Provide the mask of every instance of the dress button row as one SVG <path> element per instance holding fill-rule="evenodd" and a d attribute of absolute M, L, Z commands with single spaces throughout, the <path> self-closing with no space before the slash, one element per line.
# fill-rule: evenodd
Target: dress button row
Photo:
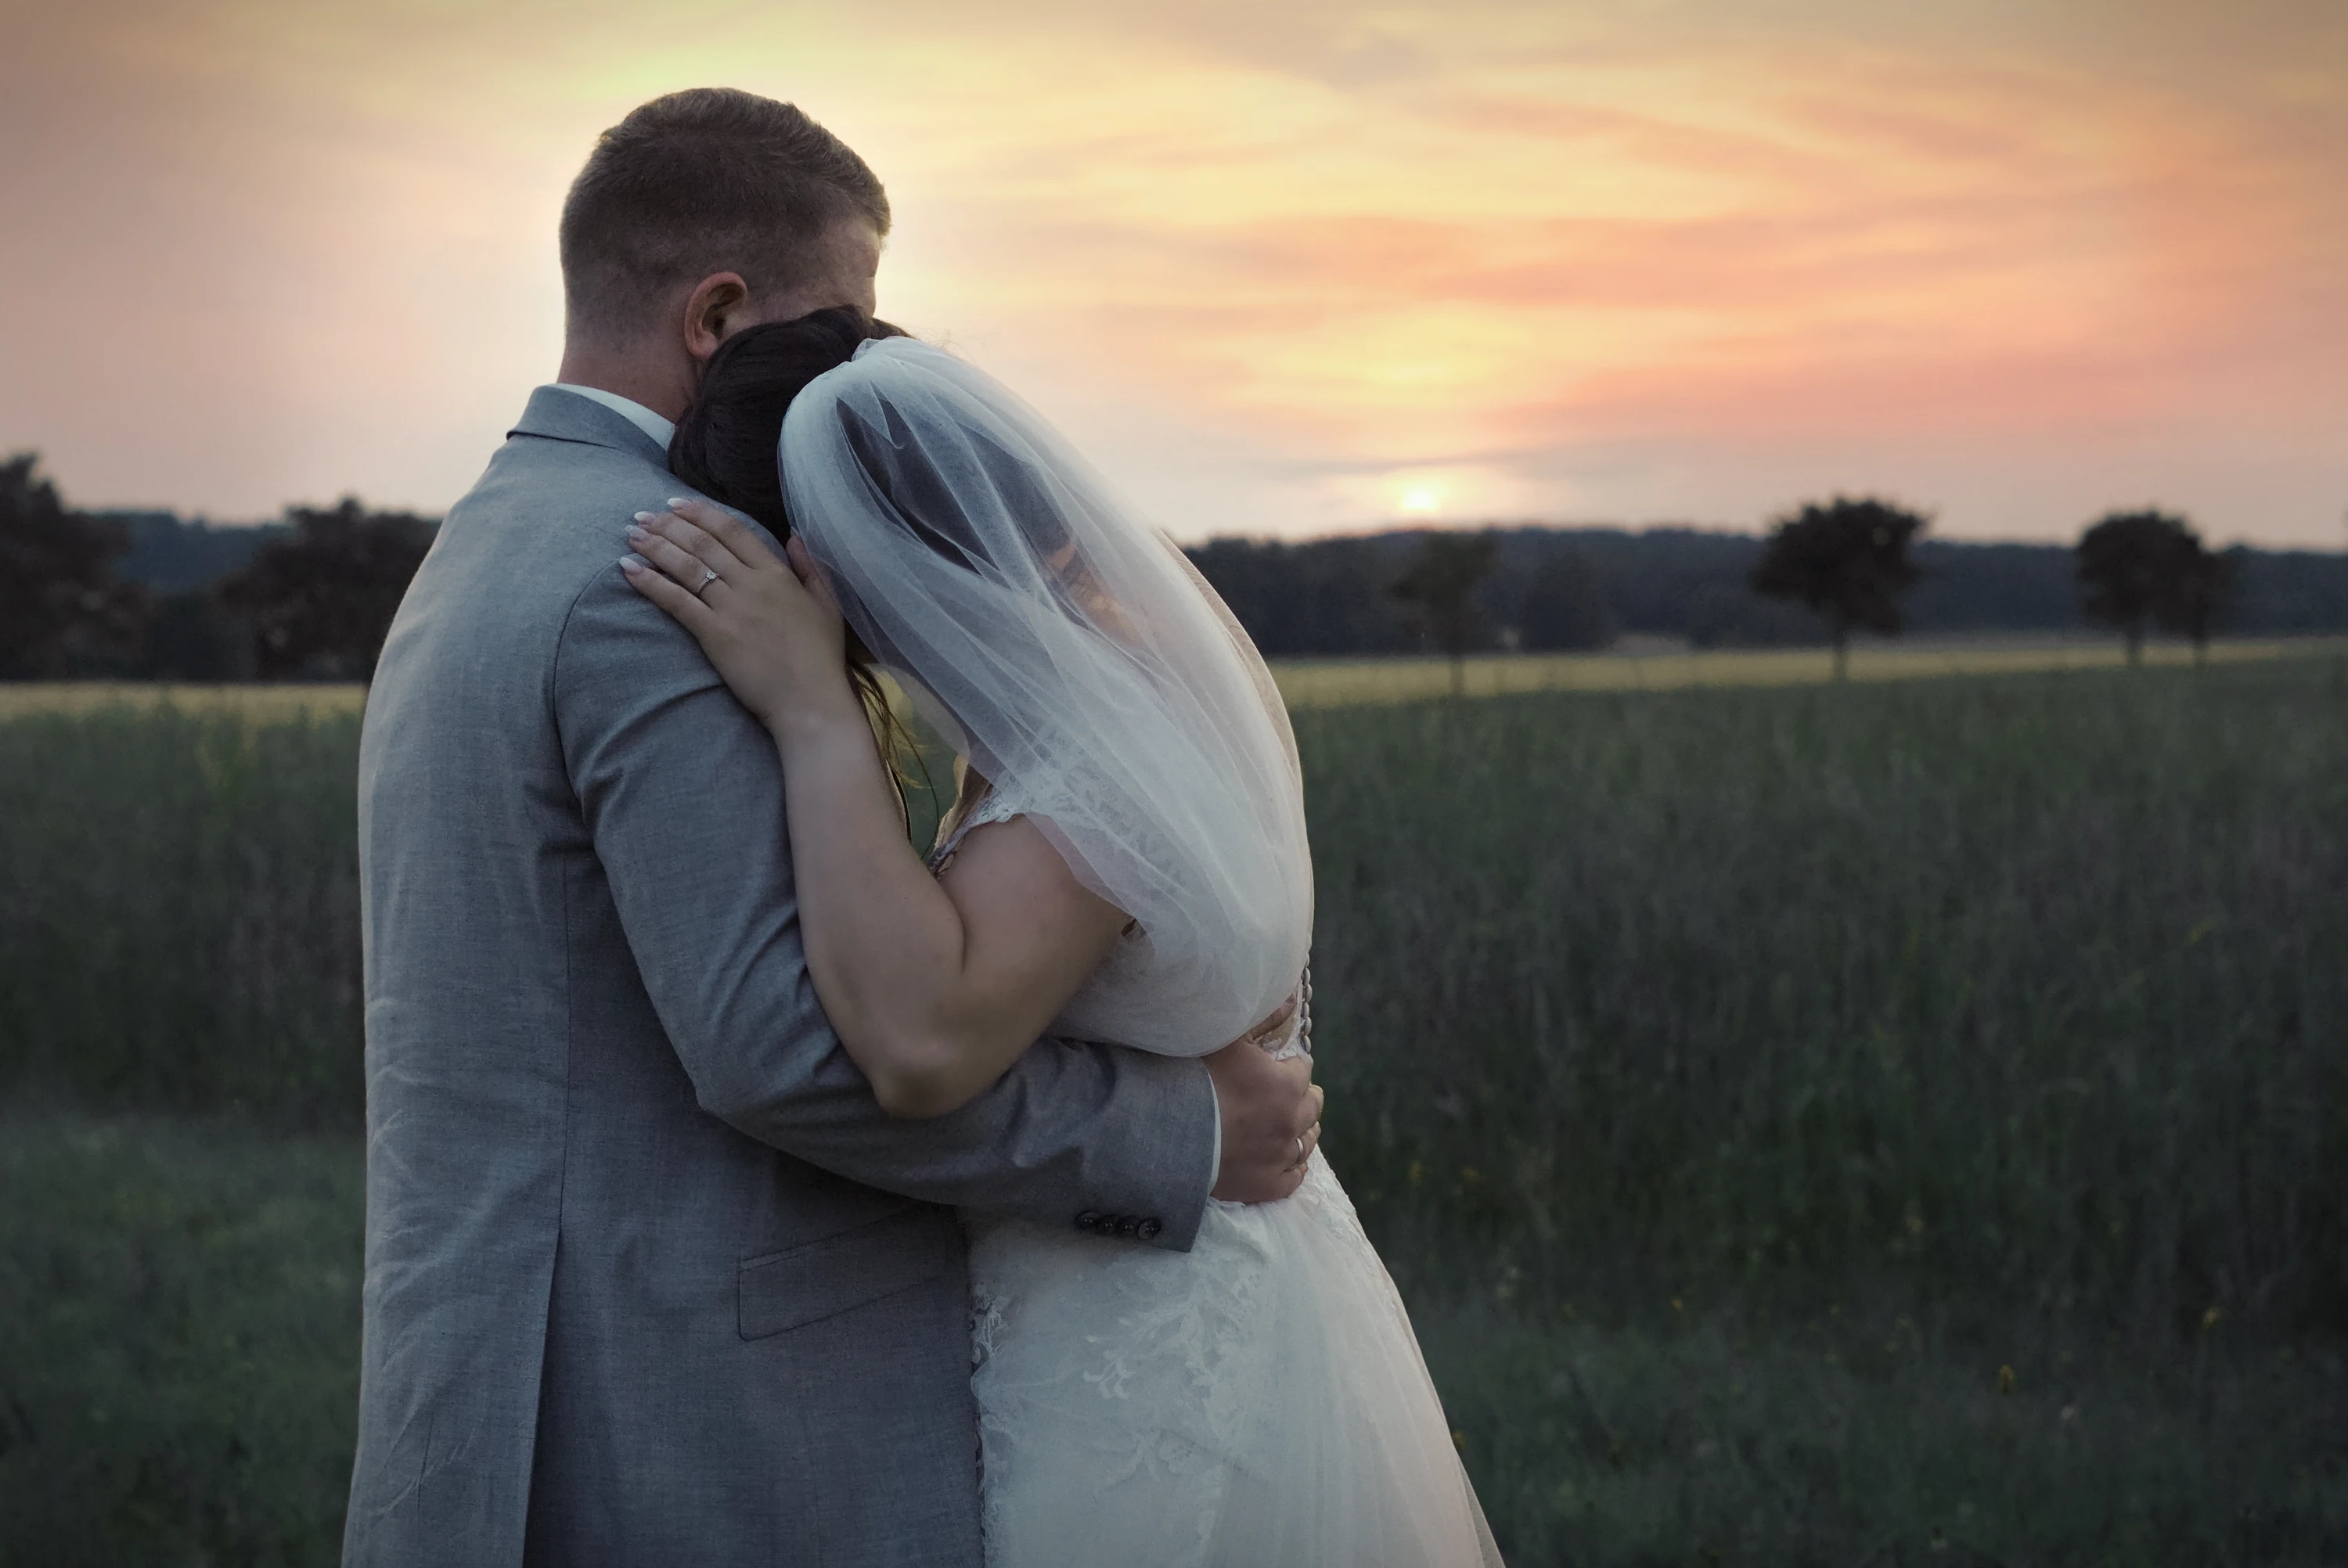
<path fill-rule="evenodd" d="M 1153 1240 L 1162 1233 L 1162 1223 L 1159 1218 L 1113 1214 L 1094 1211 L 1086 1211 L 1075 1216 L 1075 1225 L 1080 1230 L 1105 1236 L 1117 1236 L 1146 1241 Z"/>

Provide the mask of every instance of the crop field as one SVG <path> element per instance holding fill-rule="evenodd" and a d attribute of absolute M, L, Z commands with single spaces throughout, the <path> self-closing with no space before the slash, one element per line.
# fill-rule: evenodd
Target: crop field
<path fill-rule="evenodd" d="M 114 707 L 143 711 L 165 706 L 191 713 L 232 713 L 261 723 L 304 715 L 321 717 L 356 712 L 364 706 L 365 688 L 355 684 L 326 683 L 277 684 L 178 685 L 122 682 L 0 682 L 0 721 L 46 714 L 85 714 Z"/>
<path fill-rule="evenodd" d="M 1464 695 L 1484 697 L 1557 692 L 1668 691 L 1690 688 L 1807 685 L 1832 680 L 1832 653 L 1820 648 L 1483 655 L 1466 659 L 1461 673 Z M 1848 675 L 1852 681 L 1880 682 L 1964 675 L 2034 673 L 2123 668 L 2126 651 L 2116 641 L 1990 638 L 1918 644 L 1861 641 L 1852 647 Z M 1282 660 L 1273 666 L 1276 680 L 1292 710 L 1420 700 L 1451 695 L 1453 671 L 1444 659 Z M 2278 639 L 2217 642 L 2209 650 L 2209 661 L 2227 663 L 2335 653 L 2348 643 L 2337 639 Z M 2154 644 L 2144 651 L 2147 664 L 2171 668 L 2190 665 L 2193 655 L 2184 645 Z"/>
<path fill-rule="evenodd" d="M 1825 649 L 1630 651 L 1599 653 L 1478 655 L 1463 661 L 1464 693 L 1480 697 L 1560 692 L 1671 691 L 1690 688 L 1805 685 L 1832 679 L 1831 654 Z M 165 685 L 98 681 L 48 683 L 0 683 L 0 720 L 50 712 L 78 713 L 111 706 L 171 706 L 194 712 L 233 712 L 263 722 L 304 713 L 321 718 L 362 708 L 366 691 L 355 684 Z M 2108 640 L 1991 638 L 1915 644 L 1862 641 L 1851 651 L 1849 677 L 1863 682 L 2118 669 L 2126 663 L 2122 646 Z M 1450 695 L 1454 672 L 1447 659 L 1405 658 L 1278 660 L 1272 665 L 1276 682 L 1292 710 L 1424 700 Z M 2213 642 L 2208 661 L 2226 664 L 2297 657 L 2336 657 L 2348 649 L 2348 639 L 2290 638 Z M 2191 651 L 2180 643 L 2153 643 L 2145 650 L 2146 663 L 2164 669 L 2190 665 Z"/>
<path fill-rule="evenodd" d="M 1906 681 L 1697 686 L 1320 705 L 1296 693 L 1317 864 L 1316 1023 L 1330 1153 L 1406 1294 L 1471 1470 L 1512 1563 L 2334 1563 L 2348 1560 L 2348 655 L 2318 647 L 2299 657 Z M 349 1445 L 358 1264 L 357 997 L 349 706 L 260 715 L 171 703 L 25 713 L 0 725 L 0 1562 L 331 1563 Z"/>

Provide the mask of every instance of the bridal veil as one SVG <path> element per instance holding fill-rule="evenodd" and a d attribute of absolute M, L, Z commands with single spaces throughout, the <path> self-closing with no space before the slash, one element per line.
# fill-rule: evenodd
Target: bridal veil
<path fill-rule="evenodd" d="M 1080 881 L 1138 921 L 1141 939 L 1075 998 L 1058 1031 L 1173 1055 L 1200 1055 L 1239 1035 L 1278 1006 L 1296 981 L 1309 945 L 1313 895 L 1297 755 L 1283 706 L 1252 643 L 1175 544 L 1122 503 L 1042 417 L 1004 386 L 943 350 L 906 337 L 865 342 L 850 362 L 816 377 L 794 401 L 782 427 L 779 459 L 792 527 L 829 576 L 850 625 L 960 753 L 1052 841 Z"/>

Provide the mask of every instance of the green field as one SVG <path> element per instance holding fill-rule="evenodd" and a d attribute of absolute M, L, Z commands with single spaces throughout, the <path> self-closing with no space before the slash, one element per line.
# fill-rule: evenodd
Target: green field
<path fill-rule="evenodd" d="M 1332 1154 L 1409 1297 L 1473 1472 L 1513 1563 L 2336 1563 L 2348 1560 L 2348 659 L 2321 653 L 2178 668 L 1333 706 L 1299 712 L 1319 872 L 1315 1019 Z M 0 1563 L 328 1562 L 349 1430 L 358 1222 L 350 712 L 286 718 L 104 706 L 0 722 L 0 1076 L 15 1097 L 0 1132 Z"/>

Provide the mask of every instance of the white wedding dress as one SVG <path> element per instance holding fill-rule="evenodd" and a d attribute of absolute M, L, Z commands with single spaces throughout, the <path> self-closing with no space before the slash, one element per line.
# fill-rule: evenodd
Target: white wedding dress
<path fill-rule="evenodd" d="M 1454 1568 L 1500 1563 L 1397 1292 L 1328 1164 L 1316 1151 L 1295 1196 L 1262 1206 L 1210 1201 L 1187 1255 L 1025 1222 L 970 1216 L 975 1389 L 980 1410 L 987 1560 L 991 1568 Z M 938 854 L 941 862 L 968 831 L 1024 814 L 1019 801 L 991 794 Z"/>
<path fill-rule="evenodd" d="M 1177 1056 L 1203 1056 L 1271 1013 L 1299 979 L 1312 936 L 1313 884 L 1299 764 L 1285 711 L 1257 650 L 1176 546 L 1127 507 L 1035 413 L 998 384 L 943 351 L 903 338 L 869 343 L 799 393 L 784 418 L 779 461 L 792 525 L 826 573 L 858 638 L 993 788 L 957 833 L 1023 815 L 1058 849 L 1079 881 L 1133 918 L 1128 934 L 1066 1005 L 1051 1033 Z M 972 1220 L 975 1385 L 981 1418 L 988 1562 L 994 1568 L 1466 1568 L 1498 1562 L 1401 1302 L 1334 1176 L 1317 1154 L 1295 1196 L 1260 1207 L 1212 1203 L 1187 1255 L 1031 1223 Z"/>

